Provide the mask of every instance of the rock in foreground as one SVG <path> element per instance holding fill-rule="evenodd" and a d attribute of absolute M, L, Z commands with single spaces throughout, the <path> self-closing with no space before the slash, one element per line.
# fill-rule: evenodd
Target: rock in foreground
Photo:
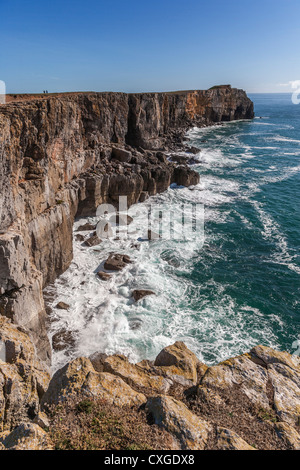
<path fill-rule="evenodd" d="M 50 382 L 48 373 L 37 359 L 32 343 L 25 331 L 13 325 L 6 319 L 0 318 L 0 339 L 5 347 L 5 359 L 1 349 L 0 372 L 0 448 L 21 450 L 62 448 L 77 449 L 99 448 L 104 449 L 142 449 L 147 448 L 147 436 L 151 436 L 151 449 L 211 450 L 283 450 L 300 448 L 299 424 L 300 414 L 300 358 L 262 346 L 254 347 L 250 352 L 211 367 L 204 365 L 181 341 L 163 349 L 154 362 L 148 361 L 132 364 L 126 357 L 119 355 L 94 354 L 91 358 L 77 358 L 55 373 Z M 135 425 L 146 432 L 138 445 L 132 443 L 135 438 Z M 117 419 L 121 419 L 125 429 L 116 427 Z M 92 409 L 98 410 L 92 421 L 89 417 Z M 161 439 L 154 445 L 155 435 Z M 60 439 L 66 432 L 69 439 Z"/>

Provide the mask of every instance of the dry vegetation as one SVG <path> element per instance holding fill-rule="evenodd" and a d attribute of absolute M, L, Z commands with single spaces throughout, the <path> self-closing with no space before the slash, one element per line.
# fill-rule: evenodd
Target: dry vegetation
<path fill-rule="evenodd" d="M 171 436 L 157 427 L 156 425 L 150 423 L 145 412 L 134 409 L 126 408 L 118 408 L 109 404 L 103 400 L 80 398 L 70 398 L 68 401 L 56 407 L 52 407 L 49 411 L 50 421 L 50 436 L 55 446 L 56 450 L 152 450 L 171 449 L 173 442 Z"/>
<path fill-rule="evenodd" d="M 195 393 L 185 399 L 185 403 L 193 413 L 217 426 L 229 429 L 235 432 L 241 437 L 250 445 L 259 450 L 285 450 L 289 448 L 283 440 L 279 438 L 274 428 L 274 423 L 278 422 L 275 411 L 268 411 L 254 405 L 245 394 L 241 392 L 240 387 L 236 386 L 230 390 L 230 393 L 220 391 L 220 389 L 216 390 L 216 395 L 222 399 L 222 404 L 218 405 L 200 398 Z M 211 436 L 210 442 L 208 447 L 212 450 L 217 448 L 214 436 Z"/>

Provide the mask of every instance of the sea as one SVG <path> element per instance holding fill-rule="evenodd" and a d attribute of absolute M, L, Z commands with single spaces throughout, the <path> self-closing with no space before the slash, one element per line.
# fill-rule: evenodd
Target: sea
<path fill-rule="evenodd" d="M 130 230 L 105 240 L 98 247 L 86 248 L 75 238 L 79 226 L 87 222 L 95 222 L 95 218 L 77 219 L 74 228 L 74 258 L 70 268 L 46 289 L 52 310 L 49 337 L 66 332 L 68 339 L 65 349 L 53 352 L 53 369 L 56 370 L 75 357 L 88 356 L 96 352 L 125 354 L 133 363 L 145 359 L 153 360 L 162 348 L 182 340 L 206 365 L 212 365 L 228 358 L 242 354 L 259 344 L 297 354 L 300 349 L 300 244 L 300 105 L 292 104 L 291 94 L 249 94 L 255 105 L 255 119 L 248 121 L 236 121 L 210 127 L 191 129 L 187 135 L 189 145 L 199 148 L 199 153 L 192 156 L 191 167 L 200 173 L 200 183 L 190 189 L 172 185 L 167 191 L 131 207 L 128 212 L 133 218 Z M 123 271 L 113 274 L 108 282 L 101 281 L 96 274 L 111 252 L 129 255 L 132 261 Z M 146 213 L 153 223 L 152 228 L 160 224 L 163 216 L 174 228 L 171 234 L 148 242 L 145 221 Z M 181 233 L 180 224 L 183 219 L 195 218 L 195 212 L 201 220 L 197 226 L 193 225 L 187 236 Z M 147 289 L 156 293 L 136 302 L 131 298 L 134 289 Z M 67 310 L 60 310 L 55 307 L 61 300 L 71 307 Z"/>

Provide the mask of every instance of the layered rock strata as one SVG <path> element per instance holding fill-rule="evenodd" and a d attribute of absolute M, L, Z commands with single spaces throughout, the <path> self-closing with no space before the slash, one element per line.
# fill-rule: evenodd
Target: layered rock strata
<path fill-rule="evenodd" d="M 14 102 L 0 107 L 0 314 L 29 330 L 41 358 L 50 364 L 51 350 L 45 327 L 46 316 L 42 290 L 48 283 L 52 282 L 69 267 L 73 255 L 72 240 L 72 226 L 76 215 L 94 215 L 99 204 L 106 203 L 117 204 L 119 196 L 127 196 L 129 205 L 145 200 L 149 196 L 166 190 L 172 182 L 182 185 L 196 185 L 199 181 L 199 175 L 186 166 L 170 162 L 164 152 L 180 144 L 184 131 L 192 125 L 199 126 L 236 119 L 249 119 L 253 117 L 253 105 L 244 92 L 227 86 L 204 91 L 128 95 L 120 93 L 86 93 L 68 94 Z"/>

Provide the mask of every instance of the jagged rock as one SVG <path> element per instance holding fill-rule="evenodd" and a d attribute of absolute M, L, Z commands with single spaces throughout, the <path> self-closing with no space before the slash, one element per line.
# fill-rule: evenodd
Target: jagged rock
<path fill-rule="evenodd" d="M 282 364 L 287 366 L 295 370 L 300 370 L 300 357 L 296 356 L 291 356 L 290 353 L 277 351 L 271 348 L 259 345 L 253 348 L 250 353 L 252 360 L 265 367 L 269 365 L 278 364 Z"/>
<path fill-rule="evenodd" d="M 274 396 L 274 407 L 279 418 L 281 420 L 293 425 L 299 425 L 300 421 L 300 367 L 297 371 L 283 364 L 274 364 L 268 367 L 268 373 L 272 384 Z"/>
<path fill-rule="evenodd" d="M 185 147 L 187 148 L 185 149 L 187 153 L 190 153 L 195 155 L 201 152 L 202 151 L 198 148 L 193 146 L 187 146 L 189 147 Z"/>
<path fill-rule="evenodd" d="M 95 231 L 97 226 L 98 225 L 94 224 L 86 223 L 86 224 L 79 226 L 77 230 L 78 232 L 85 231 Z"/>
<path fill-rule="evenodd" d="M 176 342 L 174 345 L 164 348 L 157 357 L 154 364 L 156 366 L 158 366 L 163 369 L 165 374 L 170 377 L 174 380 L 179 379 L 183 380 L 183 382 L 187 381 L 187 383 L 191 382 L 192 384 L 196 384 L 198 380 L 198 368 L 201 367 L 201 363 L 195 355 L 195 354 L 190 351 L 183 342 Z"/>
<path fill-rule="evenodd" d="M 170 157 L 170 161 L 178 163 L 180 165 L 193 165 L 199 163 L 196 159 L 192 157 L 188 157 L 185 155 L 173 155 Z"/>
<path fill-rule="evenodd" d="M 98 236 L 97 234 L 94 234 L 84 242 L 84 245 L 88 247 L 93 247 L 99 245 L 102 241 Z"/>
<path fill-rule="evenodd" d="M 166 154 L 165 154 L 162 152 L 156 152 L 156 158 L 162 163 L 167 163 L 167 158 Z"/>
<path fill-rule="evenodd" d="M 96 372 L 90 360 L 86 358 L 78 358 L 68 364 L 54 374 L 47 391 L 43 397 L 41 402 L 43 407 L 52 404 L 57 404 L 64 401 L 69 397 L 73 395 L 84 395 L 96 397 L 106 400 L 117 406 L 125 406 L 141 405 L 146 402 L 146 398 L 142 394 L 135 391 L 120 378 L 108 373 L 100 373 Z"/>
<path fill-rule="evenodd" d="M 110 271 L 119 271 L 123 270 L 126 266 L 132 262 L 129 256 L 121 254 L 111 254 L 104 264 L 104 269 Z"/>
<path fill-rule="evenodd" d="M 100 270 L 97 274 L 100 279 L 104 281 L 108 281 L 110 280 L 112 276 L 109 274 L 101 271 Z"/>
<path fill-rule="evenodd" d="M 66 365 L 55 373 L 51 380 L 48 388 L 41 401 L 43 407 L 47 404 L 57 404 L 62 401 L 63 401 L 69 396 L 80 392 L 89 372 L 95 372 L 91 362 L 86 358 L 78 358 Z"/>
<path fill-rule="evenodd" d="M 59 302 L 56 306 L 57 309 L 64 310 L 69 310 L 70 306 L 70 305 L 63 302 Z"/>
<path fill-rule="evenodd" d="M 15 429 L 3 440 L 3 444 L 6 449 L 13 450 L 25 450 L 29 451 L 46 450 L 53 450 L 53 445 L 50 440 L 46 432 L 42 429 L 36 424 L 29 423 L 27 424 L 22 424 Z"/>
<path fill-rule="evenodd" d="M 131 160 L 132 156 L 131 152 L 121 148 L 113 147 L 112 150 L 112 158 L 117 160 L 121 162 L 128 162 Z"/>
<path fill-rule="evenodd" d="M 171 155 L 170 160 L 173 162 L 175 162 L 181 165 L 185 165 L 187 163 L 188 159 L 185 155 L 173 155 L 175 154 Z"/>
<path fill-rule="evenodd" d="M 35 349 L 29 337 L 23 329 L 12 324 L 5 317 L 0 317 L 0 342 L 4 343 L 5 353 L 0 356 L 6 361 L 0 360 L 0 431 L 10 431 L 21 422 L 26 422 L 33 418 L 38 412 L 40 399 L 46 390 L 50 379 L 50 372 L 41 361 L 37 358 Z"/>
<path fill-rule="evenodd" d="M 91 396 L 108 401 L 113 405 L 122 407 L 123 406 L 140 406 L 146 403 L 147 399 L 144 395 L 135 391 L 120 378 L 108 373 L 91 373 L 90 371 L 82 388 L 82 393 L 88 396 Z"/>
<path fill-rule="evenodd" d="M 293 427 L 286 423 L 282 422 L 278 422 L 277 424 L 276 422 L 276 431 L 280 438 L 281 438 L 287 442 L 291 449 L 296 450 L 300 450 L 300 436 L 299 434 Z"/>
<path fill-rule="evenodd" d="M 278 416 L 281 421 L 285 421 L 291 424 L 299 425 L 300 415 L 300 358 L 296 356 L 292 356 L 286 352 L 280 352 L 264 346 L 257 346 L 251 350 L 250 355 L 252 360 L 266 368 L 271 383 L 273 388 L 273 393 L 274 407 Z"/>
<path fill-rule="evenodd" d="M 214 390 L 214 396 L 218 395 L 218 390 L 222 393 L 230 393 L 230 390 L 233 390 L 235 386 L 239 386 L 239 390 L 247 396 L 251 402 L 262 408 L 267 410 L 270 409 L 267 387 L 269 379 L 267 370 L 263 367 L 254 363 L 249 355 L 246 354 L 235 358 L 230 359 L 208 369 L 202 379 L 200 387 Z"/>
<path fill-rule="evenodd" d="M 12 229 L 9 232 L 0 234 L 0 314 L 9 318 L 16 324 L 26 327 L 27 331 L 37 347 L 40 357 L 49 365 L 51 357 L 51 347 L 47 335 L 45 324 L 46 314 L 42 291 L 43 286 L 42 281 L 42 274 L 37 271 L 28 257 L 27 252 L 27 241 L 22 235 L 19 226 L 17 231 Z"/>
<path fill-rule="evenodd" d="M 175 168 L 173 177 L 176 184 L 180 186 L 193 186 L 198 184 L 200 180 L 199 174 L 189 168 L 190 167 L 184 166 L 179 166 Z"/>
<path fill-rule="evenodd" d="M 44 430 L 47 431 L 49 430 L 50 424 L 48 417 L 46 414 L 40 411 L 36 417 L 34 418 L 33 423 L 37 425 Z"/>
<path fill-rule="evenodd" d="M 194 415 L 183 403 L 178 401 L 171 397 L 163 396 L 148 398 L 146 406 L 147 411 L 152 415 L 155 423 L 165 429 L 175 437 L 179 442 L 179 447 L 183 450 L 204 450 L 207 444 L 209 437 L 209 435 L 213 430 L 212 426 L 207 422 Z"/>
<path fill-rule="evenodd" d="M 86 239 L 85 238 L 83 235 L 79 234 L 78 233 L 75 237 L 76 241 L 82 242 Z"/>
<path fill-rule="evenodd" d="M 116 355 L 105 358 L 103 362 L 103 371 L 110 373 L 119 377 L 123 379 L 127 383 L 131 386 L 135 388 L 141 388 L 148 389 L 154 391 L 158 393 L 167 393 L 170 387 L 171 382 L 160 376 L 155 374 L 155 372 L 152 374 L 137 365 L 131 364 L 125 356 L 120 355 Z"/>
<path fill-rule="evenodd" d="M 248 451 L 252 451 L 257 450 L 251 446 L 239 436 L 239 435 L 232 431 L 224 428 L 217 428 L 217 441 L 216 445 L 218 450 L 227 450 Z"/>
<path fill-rule="evenodd" d="M 137 302 L 147 296 L 154 295 L 156 295 L 155 292 L 154 292 L 150 290 L 134 290 L 132 295 L 135 301 Z"/>
<path fill-rule="evenodd" d="M 106 358 L 109 357 L 107 354 L 103 353 L 95 352 L 97 353 L 92 354 L 89 358 L 96 372 L 102 372 L 104 371 L 104 367 L 103 365 Z"/>
<path fill-rule="evenodd" d="M 141 202 L 141 203 L 146 201 L 149 197 L 149 195 L 148 191 L 142 191 L 139 198 L 139 202 Z"/>
<path fill-rule="evenodd" d="M 72 332 L 65 330 L 67 329 L 63 329 L 53 335 L 52 340 L 52 346 L 54 351 L 62 351 L 66 349 L 67 347 L 76 345 L 75 344 L 75 340 Z"/>

